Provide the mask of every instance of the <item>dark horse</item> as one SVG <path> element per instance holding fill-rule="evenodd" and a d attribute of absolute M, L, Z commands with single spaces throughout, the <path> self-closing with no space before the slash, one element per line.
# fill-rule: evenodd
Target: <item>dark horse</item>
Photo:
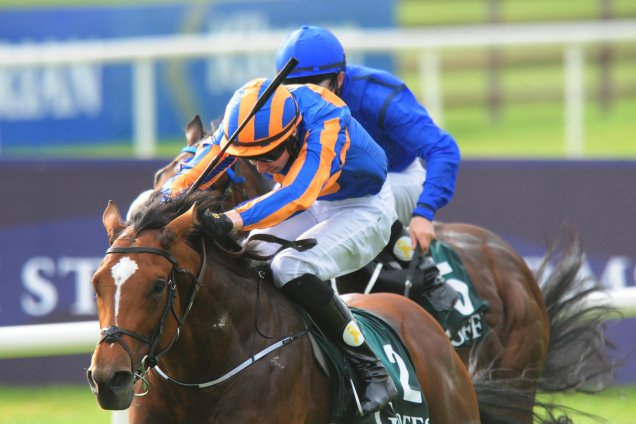
<path fill-rule="evenodd" d="M 588 301 L 592 294 L 603 289 L 597 284 L 582 280 L 580 276 L 584 256 L 580 242 L 574 233 L 561 247 L 546 255 L 542 266 L 536 274 L 531 271 L 521 256 L 507 243 L 490 231 L 474 225 L 453 223 L 436 223 L 437 238 L 449 245 L 459 254 L 479 296 L 491 305 L 485 316 L 490 331 L 477 349 L 463 348 L 457 351 L 466 366 L 471 365 L 475 371 L 494 369 L 495 378 L 513 379 L 523 377 L 524 385 L 533 395 L 536 391 L 551 392 L 571 390 L 588 390 L 591 386 L 604 387 L 612 377 L 613 365 L 606 355 L 606 345 L 602 322 L 613 310 L 608 307 L 595 304 Z M 216 187 L 220 194 L 228 187 L 233 195 L 226 203 L 225 208 L 265 192 L 268 182 L 251 167 L 244 167 L 242 175 L 247 179 L 243 189 L 227 184 Z M 187 127 L 187 145 L 194 146 L 206 135 L 197 116 Z M 366 281 L 354 278 L 339 278 L 339 293 L 363 292 Z M 176 171 L 175 162 L 157 173 L 163 180 L 171 177 Z M 533 408 L 531 402 L 525 409 L 525 415 L 518 423 L 532 423 Z M 537 281 L 544 281 L 541 287 Z"/>
<path fill-rule="evenodd" d="M 189 198 L 163 203 L 150 203 L 127 225 L 123 223 L 116 206 L 110 201 L 102 219 L 111 245 L 93 279 L 102 337 L 95 350 L 87 377 L 101 407 L 107 409 L 130 409 L 130 423 L 329 423 L 331 410 L 330 381 L 312 358 L 312 349 L 302 314 L 269 280 L 258 273 L 253 262 L 243 255 L 237 256 L 202 236 L 197 226 L 196 207 L 219 209 L 208 196 L 200 193 Z M 428 404 L 431 423 L 478 423 L 493 401 L 490 397 L 501 384 L 487 377 L 475 380 L 475 386 L 444 332 L 431 316 L 409 299 L 391 294 L 355 295 L 349 304 L 373 312 L 390 324 L 401 337 L 413 361 L 418 380 Z M 474 387 L 484 392 L 479 406 Z M 239 371 L 239 363 L 249 365 Z M 265 349 L 281 345 L 269 352 Z"/>

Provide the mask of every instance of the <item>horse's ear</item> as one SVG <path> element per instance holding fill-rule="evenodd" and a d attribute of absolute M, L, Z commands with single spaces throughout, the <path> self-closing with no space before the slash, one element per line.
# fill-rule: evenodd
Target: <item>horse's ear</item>
<path fill-rule="evenodd" d="M 124 223 L 122 221 L 120 213 L 118 208 L 115 203 L 111 200 L 109 200 L 108 205 L 103 215 L 102 221 L 105 228 L 107 232 L 109 240 L 109 244 L 112 244 L 119 234 L 125 227 Z"/>
<path fill-rule="evenodd" d="M 194 225 L 198 224 L 197 213 L 197 206 L 195 202 L 189 210 L 172 220 L 166 227 L 166 229 L 173 233 L 176 239 L 178 239 L 184 236 L 190 232 Z"/>
<path fill-rule="evenodd" d="M 203 125 L 200 116 L 197 114 L 188 124 L 186 127 L 186 138 L 188 146 L 192 146 L 196 144 L 200 140 L 204 138 L 204 134 Z"/>

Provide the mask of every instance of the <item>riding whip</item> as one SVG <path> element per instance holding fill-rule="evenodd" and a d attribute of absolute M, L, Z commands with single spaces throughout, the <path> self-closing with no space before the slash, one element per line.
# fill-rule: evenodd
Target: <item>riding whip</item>
<path fill-rule="evenodd" d="M 186 195 L 189 195 L 196 191 L 206 178 L 216 167 L 220 161 L 222 156 L 230 145 L 238 136 L 250 120 L 264 105 L 278 87 L 299 62 L 296 58 L 292 57 L 290 59 L 284 67 L 276 76 L 272 82 L 258 99 L 251 111 L 231 136 L 220 152 L 206 168 L 189 188 Z"/>

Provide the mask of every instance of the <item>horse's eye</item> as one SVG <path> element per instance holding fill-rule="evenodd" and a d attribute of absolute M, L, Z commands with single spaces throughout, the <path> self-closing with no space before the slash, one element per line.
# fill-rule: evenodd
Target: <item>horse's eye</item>
<path fill-rule="evenodd" d="M 155 294 L 159 294 L 163 292 L 166 286 L 166 282 L 164 280 L 160 280 L 156 282 L 153 288 L 153 293 Z"/>

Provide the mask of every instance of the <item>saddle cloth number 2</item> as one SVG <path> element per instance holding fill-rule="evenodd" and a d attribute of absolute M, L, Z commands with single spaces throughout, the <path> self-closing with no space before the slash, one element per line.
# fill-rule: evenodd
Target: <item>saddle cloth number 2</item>
<path fill-rule="evenodd" d="M 403 396 L 403 400 L 415 403 L 422 403 L 422 395 L 421 391 L 411 388 L 409 382 L 409 371 L 403 359 L 393 348 L 390 344 L 384 344 L 384 349 L 385 353 L 390 361 L 397 364 L 399 371 L 399 383 L 402 387 L 404 395 Z"/>

